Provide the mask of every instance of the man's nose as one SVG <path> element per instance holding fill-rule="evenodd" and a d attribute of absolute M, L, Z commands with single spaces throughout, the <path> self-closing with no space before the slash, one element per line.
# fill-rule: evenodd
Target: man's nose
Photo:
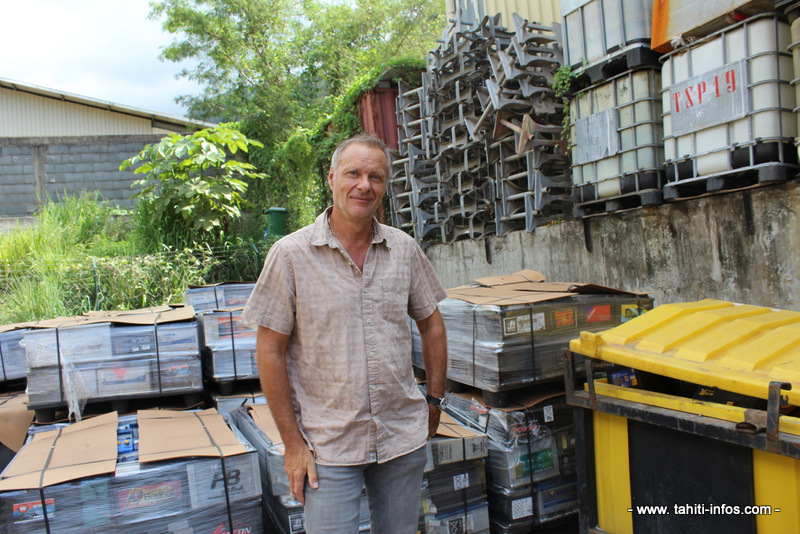
<path fill-rule="evenodd" d="M 369 174 L 363 174 L 361 175 L 360 175 L 357 183 L 357 187 L 362 190 L 369 190 L 370 186 Z"/>

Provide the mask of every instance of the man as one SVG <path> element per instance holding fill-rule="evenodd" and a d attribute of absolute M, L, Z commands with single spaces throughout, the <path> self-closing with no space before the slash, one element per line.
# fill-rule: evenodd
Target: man
<path fill-rule="evenodd" d="M 242 314 L 245 320 L 258 324 L 257 355 L 261 383 L 285 447 L 284 466 L 293 495 L 305 506 L 305 524 L 308 533 L 357 533 L 361 488 L 366 485 L 372 533 L 416 533 L 426 441 L 438 426 L 446 372 L 445 326 L 436 304 L 447 295 L 417 243 L 402 231 L 378 223 L 374 216 L 387 186 L 390 170 L 389 149 L 377 138 L 361 136 L 340 143 L 333 155 L 328 180 L 334 203 L 310 225 L 278 241 L 270 250 L 257 284 Z M 415 320 L 420 330 L 427 381 L 428 403 L 414 382 L 411 361 L 411 338 L 406 316 Z"/>

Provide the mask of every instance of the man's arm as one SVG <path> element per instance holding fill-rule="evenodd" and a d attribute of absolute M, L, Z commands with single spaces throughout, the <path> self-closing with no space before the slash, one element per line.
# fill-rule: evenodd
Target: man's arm
<path fill-rule="evenodd" d="M 305 502 L 303 491 L 306 475 L 312 488 L 318 488 L 318 482 L 313 455 L 302 436 L 294 413 L 293 402 L 285 357 L 290 335 L 281 334 L 265 327 L 258 325 L 257 336 L 257 362 L 261 386 L 284 444 L 284 468 L 289 480 L 290 491 L 303 505 Z"/>
<path fill-rule="evenodd" d="M 437 308 L 431 315 L 424 319 L 416 321 L 421 337 L 423 358 L 426 374 L 427 394 L 437 397 L 444 397 L 447 366 L 447 350 L 445 325 L 440 312 Z M 433 437 L 438 429 L 441 410 L 437 407 L 429 404 L 429 437 Z"/>

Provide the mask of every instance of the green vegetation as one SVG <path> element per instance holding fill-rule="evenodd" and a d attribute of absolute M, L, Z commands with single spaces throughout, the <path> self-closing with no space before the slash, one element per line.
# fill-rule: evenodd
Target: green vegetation
<path fill-rule="evenodd" d="M 147 145 L 140 154 L 125 161 L 120 166 L 121 171 L 136 165 L 135 173 L 145 173 L 145 177 L 133 184 L 142 188 L 135 196 L 140 199 L 141 208 L 153 222 L 152 226 L 169 242 L 192 246 L 198 241 L 214 244 L 225 243 L 234 224 L 241 215 L 240 209 L 247 184 L 240 178 L 263 179 L 265 175 L 254 172 L 255 165 L 229 158 L 241 151 L 246 153 L 250 146 L 263 147 L 260 142 L 249 139 L 228 124 L 206 129 L 188 135 L 170 134 L 154 145 Z M 197 238 L 202 233 L 203 239 Z"/>
<path fill-rule="evenodd" d="M 176 250 L 150 241 L 148 236 L 158 233 L 137 223 L 145 220 L 140 213 L 134 217 L 102 203 L 94 193 L 79 197 L 68 197 L 57 203 L 48 203 L 39 215 L 34 226 L 0 234 L 0 324 L 5 324 L 80 314 L 92 310 L 131 309 L 182 302 L 186 286 L 224 280 L 255 279 L 263 261 L 265 248 L 263 244 L 229 245 L 216 247 L 202 246 Z"/>
<path fill-rule="evenodd" d="M 362 131 L 355 107 L 360 96 L 381 81 L 401 78 L 418 87 L 426 53 L 437 46 L 436 40 L 446 24 L 444 0 L 155 0 L 150 13 L 175 39 L 163 49 L 162 59 L 192 65 L 179 72 L 204 86 L 202 95 L 181 97 L 192 117 L 224 124 L 186 136 L 172 134 L 122 164 L 122 168 L 133 168 L 138 175 L 137 207 L 129 212 L 109 207 L 95 194 L 44 205 L 34 226 L 0 235 L 0 324 L 79 314 L 91 310 L 132 309 L 182 301 L 184 289 L 191 284 L 257 279 L 266 252 L 276 236 L 263 237 L 267 207 L 286 207 L 286 233 L 308 224 L 331 201 L 326 179 L 332 149 L 340 141 Z"/>

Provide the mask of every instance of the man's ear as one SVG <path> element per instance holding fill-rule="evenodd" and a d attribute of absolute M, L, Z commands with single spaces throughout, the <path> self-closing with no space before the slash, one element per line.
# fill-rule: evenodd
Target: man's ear
<path fill-rule="evenodd" d="M 327 179 L 329 187 L 329 188 L 333 189 L 334 171 L 332 167 L 330 167 L 329 172 Z"/>

